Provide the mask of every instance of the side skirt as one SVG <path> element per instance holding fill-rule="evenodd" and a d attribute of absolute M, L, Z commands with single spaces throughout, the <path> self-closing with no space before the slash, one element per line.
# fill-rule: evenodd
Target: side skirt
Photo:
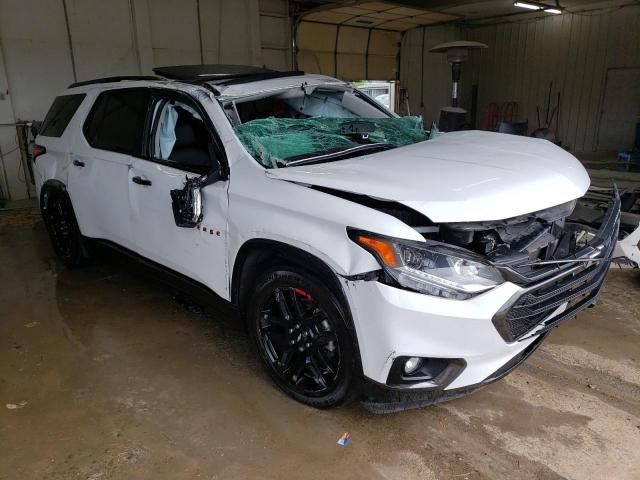
<path fill-rule="evenodd" d="M 84 237 L 91 246 L 95 248 L 101 254 L 105 254 L 114 253 L 121 257 L 125 257 L 135 262 L 140 268 L 136 268 L 137 272 L 144 276 L 148 276 L 183 295 L 198 305 L 215 309 L 223 305 L 228 308 L 232 306 L 231 302 L 221 297 L 207 286 L 182 274 L 149 259 L 116 243 L 107 240 Z"/>

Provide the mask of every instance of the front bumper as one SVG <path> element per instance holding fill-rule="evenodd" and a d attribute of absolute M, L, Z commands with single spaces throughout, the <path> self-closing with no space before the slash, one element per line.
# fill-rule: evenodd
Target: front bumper
<path fill-rule="evenodd" d="M 605 222 L 593 240 L 566 262 L 538 267 L 509 265 L 513 278 L 518 277 L 526 282 L 509 281 L 485 293 L 464 301 L 453 300 L 421 294 L 374 281 L 342 279 L 356 329 L 363 371 L 369 392 L 380 390 L 416 394 L 421 392 L 419 404 L 432 403 L 464 394 L 502 377 L 522 362 L 541 342 L 548 331 L 594 303 L 605 279 L 618 234 L 620 203 L 617 195 L 606 215 Z M 454 366 L 447 374 L 424 381 L 407 382 L 399 385 L 395 382 L 399 357 L 417 357 L 450 361 Z M 365 394 L 365 403 L 376 405 L 371 394 Z"/>
<path fill-rule="evenodd" d="M 506 343 L 492 323 L 493 316 L 523 289 L 514 284 L 505 283 L 486 293 L 465 301 L 459 301 L 426 295 L 401 289 L 374 281 L 353 281 L 343 280 L 356 330 L 363 371 L 366 378 L 380 385 L 387 385 L 391 366 L 397 357 L 422 357 L 452 359 L 462 359 L 466 364 L 462 371 L 446 385 L 435 385 L 430 382 L 415 383 L 398 388 L 417 390 L 432 389 L 454 389 L 480 383 L 524 350 L 535 341 L 535 337 L 520 342 Z"/>

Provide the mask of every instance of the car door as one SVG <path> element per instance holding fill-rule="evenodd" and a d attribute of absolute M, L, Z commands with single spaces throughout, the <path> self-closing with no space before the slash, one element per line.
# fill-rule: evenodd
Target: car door
<path fill-rule="evenodd" d="M 212 125 L 200 104 L 189 96 L 180 92 L 158 89 L 154 94 L 152 103 L 153 119 L 149 124 L 147 159 L 136 159 L 129 172 L 129 192 L 136 250 L 143 256 L 206 285 L 221 296 L 226 297 L 228 286 L 226 267 L 227 214 L 228 208 L 228 180 L 219 179 L 202 188 L 202 221 L 194 228 L 178 227 L 173 213 L 171 191 L 184 188 L 186 178 L 198 177 L 209 174 L 215 177 L 220 170 L 222 150 Z"/>
<path fill-rule="evenodd" d="M 104 91 L 98 95 L 85 120 L 82 131 L 77 133 L 71 153 L 71 162 L 69 167 L 68 188 L 81 231 L 85 236 L 109 240 L 130 249 L 134 247 L 128 196 L 129 171 L 135 158 L 143 155 L 145 125 L 148 121 L 151 92 L 150 88 L 126 88 Z"/>

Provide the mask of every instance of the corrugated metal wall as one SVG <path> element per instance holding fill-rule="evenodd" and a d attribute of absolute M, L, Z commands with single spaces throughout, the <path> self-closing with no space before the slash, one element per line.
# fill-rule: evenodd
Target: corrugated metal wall
<path fill-rule="evenodd" d="M 104 76 L 150 74 L 153 66 L 196 63 L 223 63 L 264 65 L 278 69 L 291 68 L 290 22 L 288 12 L 288 0 L 74 0 L 0 0 L 0 124 L 10 124 L 19 119 L 42 120 L 54 97 L 70 83 Z M 14 126 L 0 126 L 0 190 L 14 200 L 27 197 L 27 187 L 16 147 Z"/>
<path fill-rule="evenodd" d="M 640 66 L 640 6 L 591 13 L 558 15 L 527 23 L 509 23 L 498 25 L 472 28 L 467 31 L 468 38 L 488 44 L 490 48 L 477 54 L 471 63 L 474 79 L 479 85 L 479 115 L 483 106 L 489 102 L 520 101 L 521 119 L 528 119 L 531 126 L 537 127 L 536 105 L 545 111 L 550 82 L 552 82 L 552 106 L 557 92 L 561 92 L 559 136 L 564 145 L 576 152 L 587 152 L 596 150 L 600 116 L 607 72 L 608 68 Z"/>
<path fill-rule="evenodd" d="M 521 23 L 514 21 L 500 24 L 474 27 L 443 26 L 425 29 L 425 52 L 436 43 L 457 39 L 475 40 L 488 44 L 490 49 L 473 53 L 470 62 L 464 65 L 461 89 L 462 106 L 469 108 L 471 84 L 478 83 L 478 125 L 481 120 L 483 106 L 491 102 L 518 101 L 521 120 L 528 119 L 530 126 L 537 127 L 536 106 L 540 106 L 543 115 L 546 105 L 550 82 L 553 82 L 551 105 L 555 103 L 556 92 L 561 91 L 559 136 L 565 146 L 576 152 L 590 152 L 596 149 L 607 70 L 612 68 L 640 66 L 640 5 L 625 8 L 597 11 L 580 14 L 564 14 Z M 409 88 L 411 113 L 422 113 L 427 124 L 436 117 L 438 108 L 449 103 L 451 81 L 448 66 L 441 56 L 424 53 L 424 109 L 420 108 L 420 78 L 422 42 L 422 29 L 408 32 L 404 37 L 401 52 L 401 83 Z"/>

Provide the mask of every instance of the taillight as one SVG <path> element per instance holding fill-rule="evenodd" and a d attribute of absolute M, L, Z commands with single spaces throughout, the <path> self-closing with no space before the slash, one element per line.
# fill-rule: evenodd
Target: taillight
<path fill-rule="evenodd" d="M 32 159 L 35 163 L 36 158 L 46 153 L 46 149 L 45 147 L 40 145 L 34 144 L 31 149 L 31 153 Z"/>

